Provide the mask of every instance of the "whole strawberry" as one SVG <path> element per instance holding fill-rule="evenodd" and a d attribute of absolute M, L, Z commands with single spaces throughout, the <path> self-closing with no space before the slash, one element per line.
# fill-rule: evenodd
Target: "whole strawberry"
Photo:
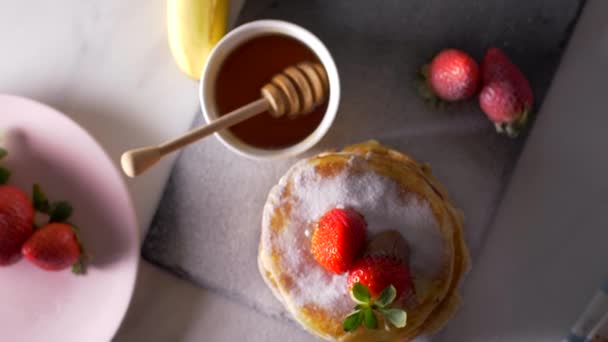
<path fill-rule="evenodd" d="M 445 49 L 438 53 L 433 59 L 429 65 L 423 68 L 423 75 L 426 79 L 432 93 L 437 97 L 442 100 L 450 102 L 465 100 L 476 94 L 479 87 L 480 79 L 478 64 L 473 58 L 463 51 L 455 49 Z"/>
<path fill-rule="evenodd" d="M 81 270 L 80 265 L 80 260 L 82 249 L 74 229 L 71 225 L 64 223 L 51 223 L 41 228 L 40 228 L 26 241 L 21 250 L 22 255 L 28 260 L 43 269 L 51 271 L 58 271 L 74 265 L 73 269 L 77 274 Z"/>
<path fill-rule="evenodd" d="M 347 271 L 355 258 L 359 253 L 365 242 L 367 224 L 362 216 L 354 210 L 337 208 L 331 210 L 324 214 L 318 222 L 311 240 L 311 252 L 317 262 L 330 271 L 336 273 L 343 273 Z"/>
<path fill-rule="evenodd" d="M 367 287 L 372 297 L 376 297 L 386 288 L 392 284 L 396 290 L 396 298 L 398 298 L 403 294 L 411 293 L 413 287 L 409 267 L 403 262 L 391 256 L 365 256 L 355 262 L 349 271 L 348 282 L 348 286 L 351 291 L 355 283 L 361 283 Z"/>
<path fill-rule="evenodd" d="M 343 323 L 344 331 L 355 331 L 363 322 L 367 329 L 376 329 L 378 324 L 376 314 L 383 316 L 385 323 L 390 323 L 398 328 L 403 328 L 407 322 L 407 314 L 402 308 L 389 306 L 396 303 L 400 296 L 413 293 L 413 286 L 409 268 L 406 263 L 392 256 L 380 255 L 369 255 L 357 260 L 350 270 L 347 283 L 351 298 L 357 303 L 353 312 L 346 317 Z M 389 329 L 387 324 L 386 329 Z"/>
<path fill-rule="evenodd" d="M 32 204 L 27 195 L 21 190 L 12 186 L 4 185 L 0 187 L 0 265 L 8 265 L 14 262 L 19 258 L 21 247 L 33 232 L 34 216 L 34 209 Z"/>
<path fill-rule="evenodd" d="M 498 48 L 490 48 L 487 51 L 482 63 L 482 72 L 483 86 L 479 96 L 479 101 L 481 109 L 485 112 L 489 119 L 495 123 L 496 128 L 499 133 L 505 133 L 514 138 L 526 124 L 532 111 L 534 102 L 533 93 L 529 83 L 523 74 L 509 59 L 503 51 Z"/>

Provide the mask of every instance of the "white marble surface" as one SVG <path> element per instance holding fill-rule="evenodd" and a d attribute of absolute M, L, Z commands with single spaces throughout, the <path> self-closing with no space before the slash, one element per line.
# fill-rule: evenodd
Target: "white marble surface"
<path fill-rule="evenodd" d="M 37 0 L 0 0 L 0 92 L 22 95 L 47 103 L 66 113 L 92 133 L 116 162 L 125 148 L 161 141 L 187 129 L 198 109 L 196 90 L 197 84 L 179 72 L 169 53 L 165 25 L 165 0 L 118 0 L 92 1 L 62 0 L 53 1 Z M 262 316 L 227 299 L 188 284 L 144 262 L 141 267 L 133 302 L 122 328 L 115 338 L 115 342 L 132 341 L 267 341 L 288 339 L 292 342 L 307 341 L 313 339 L 294 325 Z M 128 182 L 142 227 L 148 227 L 172 163 L 169 158 L 145 176 Z M 483 336 L 474 333 L 479 325 L 478 317 L 485 317 L 483 306 L 470 305 L 455 322 L 464 328 L 454 330 L 454 335 L 467 336 L 469 340 L 487 341 L 489 336 L 500 336 L 500 341 L 520 341 L 522 335 L 509 335 L 508 330 L 525 326 L 523 318 L 510 324 L 488 324 Z M 492 266 L 487 263 L 472 274 L 472 284 L 490 281 Z M 608 57 L 607 47 L 608 35 L 598 36 L 599 56 Z M 553 329 L 549 334 L 533 336 L 534 329 L 526 330 L 531 338 L 541 340 L 556 336 L 556 327 L 547 325 L 542 328 Z M 475 300 L 474 289 L 483 294 L 483 286 L 472 285 L 466 293 L 471 303 L 478 303 L 485 298 Z M 577 297 L 570 299 L 569 303 L 573 308 L 586 300 L 586 294 L 582 293 Z M 588 0 L 598 8 L 603 0 Z M 567 61 L 573 65 L 577 57 L 572 54 Z M 509 303 L 509 295 L 505 293 L 501 303 Z M 588 26 L 589 35 L 594 35 L 593 26 Z M 570 321 L 564 314 L 559 323 Z M 564 87 L 559 94 L 569 94 Z M 560 106 L 555 104 L 551 108 L 558 111 Z M 497 255 L 500 249 L 487 254 Z M 237 9 L 241 0 L 234 2 Z M 576 74 L 574 67 L 569 75 Z M 505 238 L 499 234 L 493 238 Z M 597 284 L 589 284 L 591 290 Z"/>
<path fill-rule="evenodd" d="M 181 132 L 188 128 L 197 110 L 197 83 L 179 72 L 171 57 L 166 36 L 165 17 L 165 1 L 123 1 L 119 0 L 94 2 L 72 0 L 50 1 L 0 1 L 0 37 L 2 56 L 0 60 L 0 92 L 27 96 L 55 107 L 73 118 L 97 138 L 116 163 L 125 148 L 158 142 Z M 167 159 L 151 172 L 128 183 L 142 228 L 148 226 L 170 168 L 171 160 Z"/>
<path fill-rule="evenodd" d="M 173 61 L 167 43 L 165 21 L 165 0 L 148 1 L 144 0 L 125 1 L 121 0 L 89 1 L 65 0 L 54 1 L 36 0 L 13 1 L 3 0 L 0 5 L 0 93 L 8 93 L 29 97 L 48 104 L 66 113 L 96 137 L 117 165 L 121 153 L 127 148 L 161 141 L 187 129 L 198 111 L 197 83 L 180 73 Z M 142 263 L 134 299 L 128 315 L 115 341 L 201 341 L 267 340 L 289 334 L 296 341 L 306 341 L 309 337 L 292 326 L 281 324 L 267 317 L 261 317 L 215 294 L 192 286 L 146 263 Z M 172 160 L 167 159 L 149 173 L 137 179 L 127 181 L 142 229 L 148 226 L 169 173 Z M 233 19 L 244 0 L 235 0 L 231 15 Z M 266 328 L 253 331 L 251 327 L 260 325 Z"/>

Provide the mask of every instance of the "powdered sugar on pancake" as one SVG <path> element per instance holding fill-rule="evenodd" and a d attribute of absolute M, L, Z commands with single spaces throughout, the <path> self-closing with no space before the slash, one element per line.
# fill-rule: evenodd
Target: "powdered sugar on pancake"
<path fill-rule="evenodd" d="M 367 234 L 368 238 L 384 230 L 395 230 L 400 232 L 410 245 L 411 256 L 410 265 L 414 277 L 425 278 L 432 278 L 440 273 L 445 262 L 444 242 L 439 232 L 438 225 L 428 203 L 414 194 L 404 194 L 398 184 L 393 180 L 373 172 L 352 172 L 349 166 L 333 177 L 323 177 L 316 172 L 314 166 L 308 163 L 300 162 L 293 167 L 287 175 L 292 182 L 291 193 L 288 197 L 291 201 L 291 212 L 287 226 L 281 233 L 271 237 L 267 232 L 263 233 L 264 245 L 280 250 L 283 256 L 281 267 L 281 271 L 291 276 L 294 288 L 290 290 L 289 297 L 299 306 L 311 304 L 340 313 L 346 313 L 352 309 L 352 303 L 347 292 L 347 274 L 337 275 L 326 270 L 315 261 L 310 251 L 310 241 L 315 222 L 327 211 L 336 207 L 349 207 L 355 209 L 364 216 L 368 224 Z M 269 221 L 269 216 L 279 204 L 278 198 L 287 181 L 285 177 L 272 191 L 264 213 L 265 226 Z M 352 156 L 349 163 L 366 162 L 364 158 Z"/>

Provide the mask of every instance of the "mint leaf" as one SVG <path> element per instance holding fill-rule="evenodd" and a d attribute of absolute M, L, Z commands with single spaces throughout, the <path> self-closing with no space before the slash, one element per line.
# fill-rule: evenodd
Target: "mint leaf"
<path fill-rule="evenodd" d="M 10 171 L 4 168 L 0 167 L 0 184 L 6 184 L 8 181 L 11 175 Z"/>
<path fill-rule="evenodd" d="M 354 284 L 351 292 L 351 296 L 353 300 L 359 304 L 367 304 L 371 301 L 371 296 L 369 291 L 367 287 L 359 282 L 358 282 Z"/>
<path fill-rule="evenodd" d="M 392 308 L 394 309 L 382 309 L 379 311 L 383 314 L 384 318 L 397 328 L 402 328 L 406 326 L 407 318 L 407 314 L 404 310 L 398 309 Z"/>
<path fill-rule="evenodd" d="M 358 328 L 361 324 L 363 320 L 363 314 L 361 311 L 357 311 L 347 316 L 343 323 L 343 327 L 344 331 L 349 332 L 353 331 Z"/>
<path fill-rule="evenodd" d="M 384 308 L 390 304 L 395 300 L 396 296 L 396 290 L 394 286 L 393 285 L 389 285 L 383 290 L 375 301 L 375 304 L 380 308 Z"/>
<path fill-rule="evenodd" d="M 3 148 L 0 147 L 0 159 L 1 159 L 5 158 L 8 154 L 7 150 Z"/>
<path fill-rule="evenodd" d="M 37 211 L 48 214 L 50 209 L 50 205 L 48 199 L 46 195 L 39 184 L 34 184 L 33 188 L 33 192 L 32 196 L 34 207 Z"/>
<path fill-rule="evenodd" d="M 365 327 L 370 330 L 377 329 L 377 320 L 375 315 L 371 308 L 366 308 L 368 309 L 362 310 L 364 319 Z"/>
<path fill-rule="evenodd" d="M 67 220 L 71 215 L 73 211 L 71 204 L 66 201 L 60 201 L 58 202 L 54 202 L 51 206 L 49 210 L 49 222 L 63 222 Z"/>

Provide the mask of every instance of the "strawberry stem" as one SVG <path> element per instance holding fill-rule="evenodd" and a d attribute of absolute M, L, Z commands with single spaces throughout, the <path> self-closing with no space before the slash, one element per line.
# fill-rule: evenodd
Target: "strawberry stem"
<path fill-rule="evenodd" d="M 416 77 L 416 87 L 419 94 L 424 100 L 426 102 L 436 109 L 441 109 L 447 105 L 447 102 L 443 100 L 436 95 L 434 91 L 431 87 L 428 80 L 429 74 L 429 64 L 424 64 L 418 71 Z"/>
<path fill-rule="evenodd" d="M 32 194 L 32 198 L 34 206 L 37 212 L 38 211 L 42 213 L 48 214 L 50 209 L 50 204 L 48 199 L 46 195 L 39 184 L 35 184 L 33 185 Z"/>
<path fill-rule="evenodd" d="M 49 222 L 65 222 L 72 215 L 73 209 L 72 205 L 66 201 L 59 201 L 51 204 L 49 211 Z"/>
<path fill-rule="evenodd" d="M 75 235 L 78 244 L 80 248 L 80 255 L 79 259 L 72 267 L 72 272 L 78 275 L 82 275 L 86 274 L 87 269 L 86 264 L 87 266 L 87 255 L 83 245 L 82 240 L 80 234 L 80 228 L 72 223 L 68 223 L 71 227 Z"/>
<path fill-rule="evenodd" d="M 77 275 L 82 275 L 86 274 L 86 266 L 82 257 L 73 265 L 72 266 L 72 273 L 73 273 Z"/>
<path fill-rule="evenodd" d="M 6 168 L 0 167 L 0 185 L 6 184 L 11 176 L 11 172 L 7 169 Z M 3 148 L 0 147 L 0 160 L 4 159 L 8 154 L 7 150 Z"/>
<path fill-rule="evenodd" d="M 0 167 L 0 185 L 6 184 L 8 181 L 11 175 L 11 173 L 8 169 Z"/>
<path fill-rule="evenodd" d="M 523 130 L 531 119 L 533 115 L 532 111 L 528 108 L 526 108 L 517 119 L 512 122 L 508 123 L 495 123 L 495 127 L 497 132 L 501 134 L 504 134 L 511 138 L 515 138 L 519 136 L 519 135 Z"/>

